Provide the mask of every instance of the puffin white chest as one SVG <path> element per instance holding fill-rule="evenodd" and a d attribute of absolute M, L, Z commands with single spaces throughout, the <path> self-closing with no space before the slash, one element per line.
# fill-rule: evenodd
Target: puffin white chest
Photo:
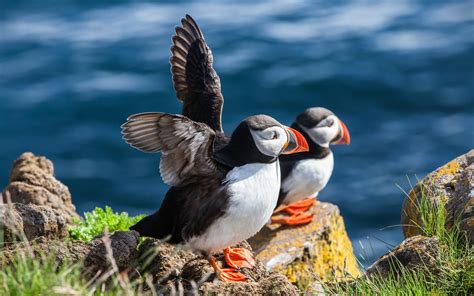
<path fill-rule="evenodd" d="M 319 192 L 326 186 L 332 174 L 334 163 L 334 159 L 331 151 L 327 156 L 321 159 L 312 159 L 300 160 L 293 168 L 291 172 L 282 182 L 282 190 L 287 193 L 284 202 L 286 204 L 310 197 L 316 197 Z"/>
<path fill-rule="evenodd" d="M 226 247 L 233 245 L 254 235 L 261 229 L 270 218 L 278 200 L 280 185 L 280 172 L 279 161 L 268 164 L 249 164 L 235 168 L 228 173 L 224 183 L 227 183 L 227 190 L 230 198 L 228 207 L 224 215 L 212 223 L 210 227 L 201 235 L 188 241 L 192 248 L 210 252 L 218 251 Z"/>

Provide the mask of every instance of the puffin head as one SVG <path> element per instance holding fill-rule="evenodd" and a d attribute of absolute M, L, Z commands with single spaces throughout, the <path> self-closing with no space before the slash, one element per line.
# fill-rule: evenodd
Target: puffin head
<path fill-rule="evenodd" d="M 313 107 L 307 109 L 297 116 L 295 123 L 308 135 L 313 142 L 323 147 L 329 147 L 330 144 L 350 144 L 350 136 L 349 131 L 345 124 L 332 112 L 326 108 L 318 107 Z"/>
<path fill-rule="evenodd" d="M 250 163 L 270 163 L 276 161 L 280 154 L 290 154 L 309 151 L 309 147 L 307 141 L 301 133 L 294 129 L 283 125 L 271 117 L 266 115 L 255 115 L 249 117 L 242 121 L 234 131 L 228 144 L 214 155 L 216 160 L 229 166 L 239 166 Z"/>
<path fill-rule="evenodd" d="M 309 150 L 307 141 L 302 134 L 294 129 L 283 125 L 271 117 L 266 115 L 255 115 L 247 118 L 242 122 L 243 126 L 247 127 L 254 143 L 260 153 L 272 157 L 277 157 L 281 154 L 291 154 L 301 152 L 305 152 Z"/>

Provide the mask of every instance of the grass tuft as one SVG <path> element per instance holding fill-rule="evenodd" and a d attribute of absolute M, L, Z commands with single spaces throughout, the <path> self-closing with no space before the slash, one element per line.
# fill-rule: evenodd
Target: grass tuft
<path fill-rule="evenodd" d="M 394 262 L 394 271 L 385 277 L 374 275 L 370 277 L 362 277 L 339 283 L 326 283 L 324 286 L 328 294 L 349 295 L 474 295 L 474 247 L 469 242 L 464 233 L 460 231 L 459 222 L 455 222 L 451 228 L 446 228 L 445 196 L 436 200 L 442 201 L 436 205 L 431 197 L 433 193 L 427 191 L 423 185 L 419 184 L 421 191 L 421 196 L 417 205 L 417 210 L 420 216 L 420 225 L 415 225 L 420 228 L 425 236 L 438 238 L 439 244 L 439 253 L 436 259 L 436 271 L 422 269 L 414 270 L 407 269 L 398 262 Z"/>
<path fill-rule="evenodd" d="M 69 234 L 72 239 L 84 241 L 89 241 L 106 231 L 112 232 L 120 230 L 125 231 L 129 229 L 133 225 L 142 219 L 144 215 L 130 217 L 127 212 L 115 213 L 109 206 L 105 206 L 105 210 L 101 208 L 96 208 L 91 212 L 84 212 L 84 219 L 74 219 L 73 224 L 69 229 Z"/>

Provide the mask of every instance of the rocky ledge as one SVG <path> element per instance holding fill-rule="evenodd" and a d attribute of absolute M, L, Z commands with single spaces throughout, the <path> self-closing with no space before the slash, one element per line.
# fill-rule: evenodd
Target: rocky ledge
<path fill-rule="evenodd" d="M 110 234 L 104 234 L 87 243 L 69 238 L 68 226 L 77 214 L 67 187 L 55 178 L 53 164 L 48 159 L 25 153 L 15 161 L 10 177 L 10 183 L 3 192 L 0 205 L 0 227 L 3 232 L 3 248 L 0 254 L 0 268 L 10 264 L 18 252 L 30 254 L 54 254 L 58 264 L 80 262 L 84 276 L 94 278 L 113 269 L 134 279 L 147 275 L 160 294 L 192 292 L 200 294 L 225 295 L 231 294 L 244 295 L 297 295 L 301 293 L 296 286 L 303 284 L 314 294 L 324 293 L 321 284 L 342 280 L 350 280 L 360 276 L 369 277 L 376 274 L 384 276 L 397 270 L 398 265 L 410 270 L 428 269 L 430 273 L 436 274 L 436 259 L 440 250 L 437 239 L 421 236 L 419 226 L 422 221 L 418 210 L 423 190 L 430 190 L 430 203 L 434 206 L 445 205 L 448 221 L 446 228 L 452 227 L 455 220 L 459 219 L 463 231 L 473 240 L 474 149 L 443 166 L 423 179 L 410 193 L 404 203 L 402 218 L 406 240 L 378 260 L 362 274 L 353 255 L 352 246 L 345 230 L 344 222 L 337 207 L 328 203 L 318 202 L 311 208 L 316 217 L 311 223 L 298 227 L 291 227 L 269 224 L 248 242 L 243 242 L 240 246 L 255 251 L 257 263 L 254 268 L 241 270 L 250 280 L 246 283 L 225 283 L 218 280 L 206 259 L 191 252 L 158 240 L 148 238 L 141 241 L 136 231 L 120 231 Z M 223 263 L 222 254 L 217 256 L 218 262 Z"/>
<path fill-rule="evenodd" d="M 311 271 L 323 280 L 329 280 L 331 275 L 339 276 L 347 272 L 355 277 L 359 273 L 350 242 L 345 231 L 343 221 L 336 206 L 325 203 L 319 203 L 312 209 L 317 217 L 314 222 L 302 227 L 294 228 L 276 227 L 269 224 L 252 242 L 257 254 L 257 265 L 252 269 L 241 270 L 249 279 L 249 283 L 226 283 L 219 281 L 205 258 L 158 240 L 146 239 L 140 243 L 138 233 L 131 231 L 121 231 L 95 238 L 90 242 L 79 241 L 68 238 L 68 227 L 77 214 L 67 187 L 55 178 L 53 163 L 46 158 L 36 156 L 31 153 L 24 153 L 14 163 L 10 176 L 10 184 L 4 189 L 0 206 L 0 224 L 4 230 L 4 249 L 1 256 L 1 265 L 5 266 L 13 260 L 15 253 L 22 251 L 38 254 L 55 254 L 59 264 L 66 262 L 82 262 L 85 276 L 103 273 L 112 267 L 111 257 L 119 271 L 128 273 L 130 278 L 147 274 L 152 276 L 154 284 L 164 293 L 174 291 L 193 291 L 201 294 L 282 295 L 297 295 L 298 291 L 294 283 Z M 244 241 L 242 246 L 252 250 L 251 246 Z M 222 255 L 216 258 L 222 263 Z"/>
<path fill-rule="evenodd" d="M 320 281 L 325 282 L 335 280 L 341 280 L 347 277 L 356 277 L 361 274 L 353 252 L 352 245 L 346 232 L 343 219 L 336 205 L 318 201 L 311 210 L 315 218 L 312 222 L 304 226 L 292 227 L 272 224 L 268 224 L 254 237 L 248 240 L 257 255 L 257 258 L 261 260 L 268 270 L 279 271 L 286 275 L 291 282 L 295 283 L 303 279 L 311 281 Z"/>

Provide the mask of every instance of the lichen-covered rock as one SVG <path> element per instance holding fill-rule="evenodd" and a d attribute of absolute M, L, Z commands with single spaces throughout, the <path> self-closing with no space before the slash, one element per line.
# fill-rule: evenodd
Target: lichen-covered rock
<path fill-rule="evenodd" d="M 286 278 L 280 274 L 268 272 L 261 262 L 257 261 L 257 265 L 251 269 L 244 268 L 240 271 L 248 277 L 248 283 L 226 283 L 217 279 L 215 274 L 207 259 L 203 257 L 181 248 L 155 239 L 147 239 L 140 245 L 139 252 L 141 256 L 139 265 L 142 273 L 147 273 L 153 275 L 153 281 L 159 284 L 161 288 L 159 292 L 165 294 L 169 294 L 173 292 L 182 291 L 189 293 L 197 293 L 207 295 L 297 295 L 297 290 Z M 215 257 L 220 264 L 224 264 L 223 255 L 218 253 Z M 250 246 L 245 242 L 238 245 L 238 247 L 243 247 L 251 250 Z"/>
<path fill-rule="evenodd" d="M 471 243 L 474 244 L 474 149 L 467 153 L 456 158 L 428 175 L 412 189 L 405 199 L 403 203 L 401 222 L 403 226 L 403 231 L 406 238 L 416 235 L 423 234 L 422 228 L 423 224 L 418 210 L 420 207 L 420 201 L 423 197 L 427 198 L 431 205 L 436 207 L 441 204 L 445 204 L 446 216 L 446 225 L 447 229 L 453 226 L 456 220 L 459 220 L 459 224 L 462 230 L 466 232 Z"/>
<path fill-rule="evenodd" d="M 29 152 L 25 152 L 15 161 L 9 178 L 10 184 L 3 190 L 3 202 L 6 203 L 8 198 L 15 203 L 43 205 L 49 206 L 64 213 L 65 218 L 69 221 L 73 217 L 78 217 L 71 199 L 71 195 L 67 187 L 54 177 L 54 168 L 52 162 L 44 157 L 39 157 Z"/>
<path fill-rule="evenodd" d="M 68 234 L 66 220 L 61 212 L 48 206 L 40 206 L 32 204 L 10 203 L 12 204 L 0 204 L 0 229 L 4 231 L 3 241 L 9 243 L 23 239 L 32 240 L 38 237 L 43 236 L 49 238 L 59 238 L 66 237 Z"/>
<path fill-rule="evenodd" d="M 297 227 L 280 226 L 268 224 L 256 236 L 248 241 L 257 254 L 257 258 L 262 261 L 269 271 L 280 271 L 287 276 L 291 283 L 295 283 L 302 278 L 311 278 L 323 281 L 328 281 L 336 279 L 341 279 L 348 275 L 355 277 L 361 274 L 353 252 L 352 245 L 346 232 L 343 220 L 337 207 L 331 204 L 318 201 L 312 209 L 315 216 L 314 221 L 306 225 Z"/>
<path fill-rule="evenodd" d="M 438 240 L 434 237 L 429 238 L 422 236 L 414 236 L 404 240 L 400 245 L 381 257 L 367 269 L 365 275 L 370 276 L 377 274 L 385 278 L 390 273 L 396 273 L 400 271 L 400 266 L 408 270 L 424 270 L 428 271 L 432 274 L 436 274 L 437 270 L 437 266 L 436 263 L 439 250 Z"/>

